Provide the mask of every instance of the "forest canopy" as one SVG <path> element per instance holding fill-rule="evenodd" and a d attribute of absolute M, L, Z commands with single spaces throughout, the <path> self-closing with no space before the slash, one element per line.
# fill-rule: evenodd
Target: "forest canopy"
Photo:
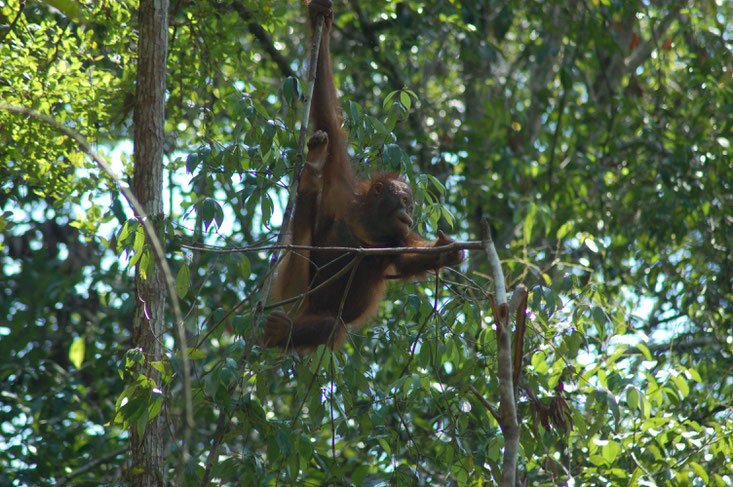
<path fill-rule="evenodd" d="M 375 318 L 338 348 L 300 356 L 262 347 L 263 316 L 270 312 L 267 291 L 301 148 L 311 46 L 305 6 L 300 1 L 228 0 L 179 1 L 0 0 L 0 464 L 2 485 L 500 485 L 505 454 L 496 320 L 491 305 L 496 282 L 484 250 L 470 250 L 464 263 L 409 281 L 391 281 Z M 733 3 L 639 0 L 418 2 L 345 0 L 334 3 L 331 50 L 350 156 L 359 176 L 399 170 L 416 195 L 414 230 L 433 241 L 441 231 L 461 242 L 485 240 L 481 222 L 488 222 L 510 293 L 524 285 L 528 291 L 524 337 L 515 348 L 515 403 L 519 429 L 517 485 L 733 486 L 733 23 Z M 156 353 L 142 343 L 140 325 L 151 319 L 145 292 L 159 300 L 161 333 L 153 333 Z M 160 187 L 146 201 L 143 186 L 153 182 Z M 151 444 L 156 448 L 153 460 L 139 457 Z M 155 3 L 164 17 L 145 13 Z M 143 205 L 132 207 L 131 191 Z M 148 153 L 144 141 L 158 141 Z"/>

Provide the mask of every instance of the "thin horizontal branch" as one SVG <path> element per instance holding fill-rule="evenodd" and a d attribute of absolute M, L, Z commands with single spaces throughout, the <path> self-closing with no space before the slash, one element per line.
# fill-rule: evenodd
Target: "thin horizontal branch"
<path fill-rule="evenodd" d="M 677 353 L 688 352 L 698 348 L 704 348 L 720 344 L 720 341 L 715 339 L 713 336 L 705 336 L 691 339 L 682 338 L 666 343 L 645 345 L 651 354 L 666 353 Z M 630 355 L 642 355 L 643 353 L 638 347 L 631 347 L 625 352 Z"/>
<path fill-rule="evenodd" d="M 56 485 L 61 486 L 67 485 L 71 480 L 93 469 L 99 465 L 107 462 L 125 453 L 128 448 L 122 448 L 117 450 L 116 450 L 97 458 L 91 460 L 85 463 L 84 465 L 65 476 L 61 477 Z"/>
<path fill-rule="evenodd" d="M 633 138 L 626 141 L 619 143 L 618 148 L 621 151 L 632 148 L 638 146 L 642 146 L 650 150 L 658 153 L 664 155 L 670 155 L 674 153 L 672 151 L 667 149 L 658 141 L 644 138 Z"/>
<path fill-rule="evenodd" d="M 412 254 L 430 254 L 439 253 L 456 250 L 483 250 L 484 248 L 482 241 L 460 241 L 451 243 L 446 245 L 434 247 L 372 247 L 368 248 L 360 247 L 348 247 L 336 246 L 332 247 L 322 246 L 286 245 L 275 245 L 269 246 L 225 248 L 205 247 L 186 244 L 182 244 L 182 247 L 187 249 L 201 252 L 222 253 L 240 253 L 255 252 L 277 250 L 318 250 L 351 253 L 362 256 L 377 255 L 392 255 L 409 253 Z"/>

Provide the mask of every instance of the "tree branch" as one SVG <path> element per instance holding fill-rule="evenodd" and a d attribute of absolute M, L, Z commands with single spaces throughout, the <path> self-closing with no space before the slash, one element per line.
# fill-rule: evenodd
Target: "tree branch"
<path fill-rule="evenodd" d="M 82 466 L 63 477 L 59 478 L 57 485 L 59 487 L 66 485 L 73 479 L 91 470 L 97 466 L 113 459 L 118 456 L 123 454 L 128 449 L 124 448 L 121 448 L 95 459 L 89 461 Z"/>
<path fill-rule="evenodd" d="M 644 42 L 640 45 L 630 54 L 625 63 L 625 73 L 632 73 L 644 62 L 649 58 L 655 46 L 654 39 L 651 39 Z M 656 33 L 657 37 L 662 36 L 667 30 L 671 26 L 672 22 L 678 18 L 681 10 L 681 4 L 675 6 L 662 21 Z"/>
<path fill-rule="evenodd" d="M 298 77 L 292 69 L 288 60 L 278 51 L 269 35 L 261 25 L 252 20 L 254 17 L 254 12 L 247 7 L 241 0 L 237 0 L 232 3 L 232 7 L 236 10 L 241 19 L 247 23 L 247 27 L 251 34 L 260 42 L 264 49 L 277 65 L 284 76 Z"/>
<path fill-rule="evenodd" d="M 391 255 L 411 253 L 418 254 L 433 254 L 456 250 L 485 250 L 483 241 L 460 241 L 437 247 L 358 247 L 324 246 L 311 246 L 288 244 L 280 244 L 269 246 L 226 248 L 217 248 L 185 244 L 180 245 L 187 249 L 201 252 L 224 253 L 240 253 L 257 252 L 277 250 L 285 250 L 289 251 L 298 250 L 315 250 L 334 251 L 354 254 L 364 256 L 387 255 Z"/>
<path fill-rule="evenodd" d="M 481 395 L 479 391 L 470 383 L 468 386 L 469 389 L 474 395 L 484 406 L 492 415 L 499 423 L 501 420 L 499 414 L 495 407 L 489 403 L 487 399 Z"/>
<path fill-rule="evenodd" d="M 658 141 L 642 138 L 632 138 L 628 140 L 619 143 L 617 147 L 619 151 L 623 151 L 631 148 L 637 146 L 642 146 L 661 155 L 668 156 L 672 155 L 674 153 L 672 151 L 667 149 Z"/>
<path fill-rule="evenodd" d="M 509 322 L 509 309 L 505 284 L 505 279 L 498 255 L 491 237 L 488 221 L 484 219 L 481 223 L 483 232 L 484 247 L 490 263 L 494 280 L 494 295 L 496 299 L 491 296 L 490 300 L 495 322 L 497 334 L 497 376 L 499 384 L 500 397 L 499 416 L 498 421 L 505 439 L 504 456 L 502 466 L 502 476 L 501 483 L 502 487 L 515 487 L 520 434 L 516 408 L 515 393 L 513 384 L 512 361 L 511 330 Z"/>

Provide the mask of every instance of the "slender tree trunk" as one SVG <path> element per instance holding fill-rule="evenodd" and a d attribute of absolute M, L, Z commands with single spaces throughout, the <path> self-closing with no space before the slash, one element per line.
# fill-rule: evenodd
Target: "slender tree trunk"
<path fill-rule="evenodd" d="M 137 88 L 134 115 L 134 169 L 133 190 L 146 214 L 137 217 L 151 218 L 163 214 L 162 182 L 164 138 L 166 70 L 169 0 L 141 0 L 139 10 L 139 27 Z M 139 265 L 136 274 L 136 295 L 133 336 L 133 346 L 142 349 L 146 359 L 145 374 L 160 386 L 161 376 L 149 363 L 163 359 L 162 337 L 164 332 L 165 302 L 165 290 L 162 273 L 157 262 L 144 280 Z M 132 486 L 157 486 L 165 484 L 165 473 L 161 468 L 165 448 L 163 415 L 159 414 L 148 423 L 142 433 L 136 428 L 132 427 L 130 444 L 132 461 L 131 482 Z"/>

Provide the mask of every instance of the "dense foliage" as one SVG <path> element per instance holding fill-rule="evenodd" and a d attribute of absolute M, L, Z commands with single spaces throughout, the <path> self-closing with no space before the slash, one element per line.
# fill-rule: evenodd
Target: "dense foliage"
<path fill-rule="evenodd" d="M 530 287 L 530 315 L 518 401 L 521 426 L 520 478 L 528 485 L 733 485 L 733 164 L 733 4 L 723 1 L 437 2 L 354 1 L 335 4 L 334 63 L 355 163 L 362 174 L 386 168 L 401 170 L 412 182 L 421 205 L 419 231 L 432 236 L 440 228 L 462 240 L 479 239 L 481 218 L 489 218 L 511 287 L 521 282 Z M 267 251 L 220 253 L 191 247 L 236 248 L 267 245 L 277 239 L 298 140 L 309 45 L 301 2 L 242 0 L 171 1 L 168 79 L 165 242 L 185 320 L 193 369 L 195 424 L 189 440 L 188 483 L 200 486 L 208 461 L 214 483 L 248 485 L 493 485 L 500 475 L 503 438 L 488 405 L 496 405 L 495 336 L 486 298 L 491 275 L 484 254 L 473 251 L 466 265 L 420 282 L 392 285 L 373 325 L 334 354 L 315 354 L 302 360 L 256 346 L 252 320 L 271 254 Z M 45 113 L 89 139 L 121 175 L 119 183 L 104 175 L 78 145 L 48 124 L 0 109 L 0 476 L 2 485 L 119 485 L 130 480 L 126 452 L 130 427 L 143 431 L 149 416 L 166 415 L 168 480 L 176 469 L 183 435 L 180 362 L 171 316 L 162 384 L 153 384 L 137 373 L 145 351 L 132 348 L 133 270 L 137 263 L 153 264 L 141 229 L 118 191 L 132 176 L 131 144 L 137 34 L 137 4 L 128 1 L 34 2 L 0 0 L 0 102 Z"/>

